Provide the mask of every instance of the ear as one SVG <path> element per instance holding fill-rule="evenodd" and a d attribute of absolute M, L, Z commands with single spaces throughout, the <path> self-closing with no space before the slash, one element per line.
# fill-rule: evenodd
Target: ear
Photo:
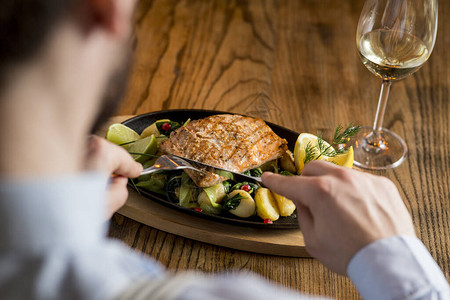
<path fill-rule="evenodd" d="M 122 36 L 130 31 L 130 20 L 133 10 L 132 8 L 135 1 L 127 0 L 85 0 L 88 12 L 87 13 L 89 19 L 90 29 L 99 27 L 111 34 L 117 36 Z"/>
<path fill-rule="evenodd" d="M 113 34 L 117 32 L 116 24 L 115 20 L 117 13 L 117 8 L 115 4 L 114 0 L 86 0 L 88 17 L 91 25 L 89 29 L 91 29 L 94 27 L 100 27 L 109 32 Z"/>

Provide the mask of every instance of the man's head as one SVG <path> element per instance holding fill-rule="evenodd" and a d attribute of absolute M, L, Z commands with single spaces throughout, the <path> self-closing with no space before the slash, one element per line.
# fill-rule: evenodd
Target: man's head
<path fill-rule="evenodd" d="M 15 0 L 13 1 L 2 1 L 0 12 L 0 72 L 3 76 L 7 68 L 13 66 L 17 63 L 25 61 L 35 54 L 41 49 L 45 39 L 49 34 L 51 30 L 63 17 L 68 15 L 69 10 L 74 7 L 75 0 Z"/>
<path fill-rule="evenodd" d="M 128 68 L 129 59 L 125 44 L 130 31 L 130 18 L 134 1 L 112 0 L 15 0 L 13 1 L 3 1 L 0 11 L 0 93 L 21 75 L 17 70 L 27 70 L 27 66 L 42 62 L 42 77 L 48 77 L 49 85 L 54 87 L 61 97 L 60 101 L 90 101 L 87 105 L 96 111 L 90 125 L 96 127 L 113 112 L 127 79 L 123 74 Z M 107 99 L 100 100 L 107 89 Z M 71 105 L 62 105 L 62 107 L 71 107 Z M 100 118 L 95 121 L 95 114 Z M 45 66 L 43 62 L 49 62 Z M 97 102 L 95 106 L 91 104 Z"/>
<path fill-rule="evenodd" d="M 0 140 L 4 141 L 0 147 L 0 176 L 14 176 L 73 173 L 83 171 L 87 146 L 87 135 L 113 112 L 114 101 L 109 100 L 120 97 L 120 87 L 127 82 L 121 74 L 126 67 L 129 54 L 129 44 L 132 27 L 131 19 L 135 0 L 6 0 L 1 2 L 0 15 L 0 129 Z M 119 78 L 119 82 L 113 83 L 114 78 Z"/>

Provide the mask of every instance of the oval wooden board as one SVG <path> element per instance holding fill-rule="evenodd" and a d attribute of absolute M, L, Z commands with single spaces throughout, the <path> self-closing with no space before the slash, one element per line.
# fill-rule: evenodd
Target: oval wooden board
<path fill-rule="evenodd" d="M 299 229 L 266 229 L 250 228 L 220 223 L 189 215 L 165 206 L 145 197 L 140 195 L 135 191 L 130 189 L 128 202 L 117 212 L 123 215 L 134 220 L 157 229 L 177 235 L 203 242 L 224 247 L 251 252 L 274 255 L 296 257 L 310 257 L 306 251 L 303 236 Z M 109 124 L 121 122 L 133 116 L 119 116 L 111 119 Z M 99 134 L 104 134 L 105 130 Z"/>

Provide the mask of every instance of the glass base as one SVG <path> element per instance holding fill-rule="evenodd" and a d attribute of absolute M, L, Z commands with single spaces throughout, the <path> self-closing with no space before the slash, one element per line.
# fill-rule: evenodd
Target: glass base
<path fill-rule="evenodd" d="M 383 128 L 379 133 L 373 131 L 372 127 L 364 126 L 360 131 L 347 146 L 353 146 L 354 152 L 354 165 L 361 168 L 373 170 L 383 170 L 397 167 L 405 160 L 407 153 L 407 148 L 406 144 L 400 136 L 393 132 Z"/>

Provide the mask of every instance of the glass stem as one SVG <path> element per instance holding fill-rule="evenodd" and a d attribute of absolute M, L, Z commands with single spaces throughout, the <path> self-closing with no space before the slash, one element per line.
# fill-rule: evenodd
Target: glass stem
<path fill-rule="evenodd" d="M 373 129 L 374 133 L 378 133 L 382 130 L 382 126 L 386 107 L 388 100 L 390 89 L 392 82 L 389 80 L 383 80 L 382 84 L 378 103 L 377 110 L 373 126 Z"/>
<path fill-rule="evenodd" d="M 365 138 L 365 143 L 361 146 L 366 152 L 373 153 L 379 153 L 379 152 L 387 149 L 387 143 L 384 138 L 381 132 L 386 107 L 389 95 L 391 84 L 391 80 L 383 80 L 380 93 L 377 110 L 372 130 Z"/>

